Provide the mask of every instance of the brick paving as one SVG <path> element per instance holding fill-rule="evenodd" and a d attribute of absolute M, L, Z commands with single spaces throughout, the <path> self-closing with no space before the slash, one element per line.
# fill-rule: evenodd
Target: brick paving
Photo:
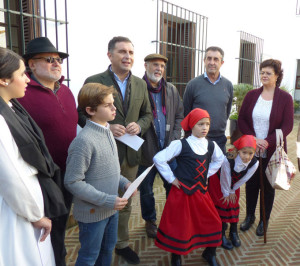
<path fill-rule="evenodd" d="M 267 234 L 267 242 L 265 245 L 262 237 L 257 237 L 255 233 L 256 227 L 258 223 L 259 211 L 257 207 L 256 214 L 257 219 L 251 229 L 246 232 L 240 232 L 240 237 L 242 242 L 242 246 L 229 251 L 219 248 L 217 250 L 217 255 L 218 261 L 222 265 L 300 265 L 300 195 L 300 175 L 298 171 L 289 191 L 281 191 L 277 190 L 275 200 Z M 155 266 L 170 265 L 170 255 L 156 247 L 153 239 L 148 238 L 145 232 L 144 223 L 140 213 L 139 194 L 133 198 L 133 212 L 130 221 L 130 246 L 139 254 L 141 261 L 140 265 Z M 78 241 L 78 227 L 74 226 L 66 231 L 66 245 L 68 253 L 66 258 L 68 266 L 74 266 L 80 245 Z M 300 119 L 296 117 L 293 131 L 288 137 L 288 152 L 289 156 L 298 170 L 296 153 L 296 143 L 298 126 Z M 154 188 L 158 218 L 158 222 L 165 203 L 165 195 L 161 180 L 157 178 Z M 182 265 L 209 265 L 201 258 L 202 249 L 198 249 L 183 257 Z M 240 223 L 245 218 L 245 189 L 243 185 L 241 189 L 240 206 Z M 129 265 L 123 259 L 114 254 L 112 265 L 117 266 Z"/>

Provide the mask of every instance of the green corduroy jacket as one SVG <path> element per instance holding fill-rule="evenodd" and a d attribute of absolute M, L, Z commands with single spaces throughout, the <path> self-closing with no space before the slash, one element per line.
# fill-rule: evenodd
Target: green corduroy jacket
<path fill-rule="evenodd" d="M 86 79 L 85 83 L 99 83 L 103 84 L 107 86 L 112 86 L 115 88 L 114 99 L 114 104 L 117 110 L 115 120 L 108 122 L 111 124 L 118 124 L 122 125 L 126 127 L 130 122 L 136 122 L 141 128 L 141 136 L 147 131 L 153 118 L 151 110 L 150 100 L 149 102 L 147 87 L 145 81 L 131 74 L 128 80 L 127 91 L 129 90 L 128 100 L 127 107 L 127 113 L 125 113 L 124 106 L 121 94 L 112 72 L 108 68 L 105 72 L 91 76 Z M 126 155 L 126 158 L 129 165 L 132 166 L 138 165 L 141 159 L 141 147 L 137 152 L 126 145 L 116 140 L 118 149 L 119 160 L 121 165 Z M 81 126 L 80 120 L 82 120 L 82 115 L 79 111 L 79 123 Z"/>

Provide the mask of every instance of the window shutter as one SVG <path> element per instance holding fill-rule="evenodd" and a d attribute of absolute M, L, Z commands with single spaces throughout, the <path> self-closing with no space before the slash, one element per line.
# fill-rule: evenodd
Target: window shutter
<path fill-rule="evenodd" d="M 24 27 L 24 41 L 25 47 L 26 47 L 29 41 L 37 37 L 41 37 L 41 30 L 40 19 L 24 16 L 24 21 L 23 19 Z M 40 1 L 22 0 L 22 2 L 23 12 L 31 14 L 40 15 L 39 2 Z"/>
<path fill-rule="evenodd" d="M 168 2 L 163 0 L 157 0 L 162 4 L 158 6 L 157 17 L 161 19 L 157 21 L 157 33 L 156 48 L 158 52 L 168 57 L 168 61 L 166 75 L 167 81 L 173 83 L 177 88 L 181 96 L 183 95 L 187 82 L 197 75 L 203 73 L 203 54 L 206 46 L 207 32 L 207 24 L 208 18 L 194 12 Z"/>
<path fill-rule="evenodd" d="M 259 65 L 261 61 L 261 57 L 263 50 L 263 39 L 254 36 L 250 34 L 244 32 L 240 32 L 240 47 L 239 62 L 238 83 L 244 83 L 254 85 L 252 86 L 257 87 L 260 85 L 259 72 Z"/>

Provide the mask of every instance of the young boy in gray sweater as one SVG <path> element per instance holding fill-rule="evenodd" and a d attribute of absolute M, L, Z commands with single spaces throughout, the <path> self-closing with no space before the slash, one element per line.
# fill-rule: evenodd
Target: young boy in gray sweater
<path fill-rule="evenodd" d="M 126 178 L 120 175 L 120 170 L 117 147 L 113 136 L 109 128 L 108 121 L 114 120 L 116 113 L 116 109 L 114 105 L 113 93 L 114 89 L 98 83 L 88 83 L 83 86 L 78 95 L 78 105 L 88 118 L 87 122 L 85 126 L 69 146 L 66 171 L 64 182 L 65 186 L 74 196 L 74 205 L 73 214 L 79 225 L 79 238 L 81 245 L 76 263 L 76 265 L 110 265 L 111 263 L 113 250 L 117 241 L 118 215 L 117 211 L 123 209 L 127 203 L 127 199 L 118 197 L 118 189 L 126 190 L 129 187 L 130 183 Z"/>

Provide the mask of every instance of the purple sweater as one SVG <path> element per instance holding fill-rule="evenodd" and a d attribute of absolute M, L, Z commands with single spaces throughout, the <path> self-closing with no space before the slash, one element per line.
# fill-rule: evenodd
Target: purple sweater
<path fill-rule="evenodd" d="M 285 152 L 287 150 L 286 136 L 292 131 L 293 127 L 294 111 L 293 104 L 293 100 L 290 94 L 276 87 L 275 89 L 271 112 L 270 117 L 270 121 L 268 135 L 265 140 L 270 144 L 267 150 L 267 159 L 269 160 L 273 154 L 275 150 L 276 146 L 276 129 L 281 129 L 283 133 L 284 138 L 284 142 Z M 262 93 L 263 87 L 252 90 L 247 93 L 244 100 L 240 111 L 238 120 L 238 124 L 240 131 L 244 134 L 255 135 L 253 124 L 252 115 L 254 107 L 261 93 Z"/>
<path fill-rule="evenodd" d="M 74 96 L 68 87 L 62 84 L 64 77 L 62 77 L 59 81 L 61 85 L 55 95 L 52 90 L 44 87 L 35 81 L 31 79 L 29 83 L 24 97 L 19 99 L 19 101 L 32 117 L 41 129 L 44 135 L 47 146 L 54 162 L 64 171 L 66 167 L 67 152 L 70 144 L 76 135 L 76 131 L 78 118 Z"/>

